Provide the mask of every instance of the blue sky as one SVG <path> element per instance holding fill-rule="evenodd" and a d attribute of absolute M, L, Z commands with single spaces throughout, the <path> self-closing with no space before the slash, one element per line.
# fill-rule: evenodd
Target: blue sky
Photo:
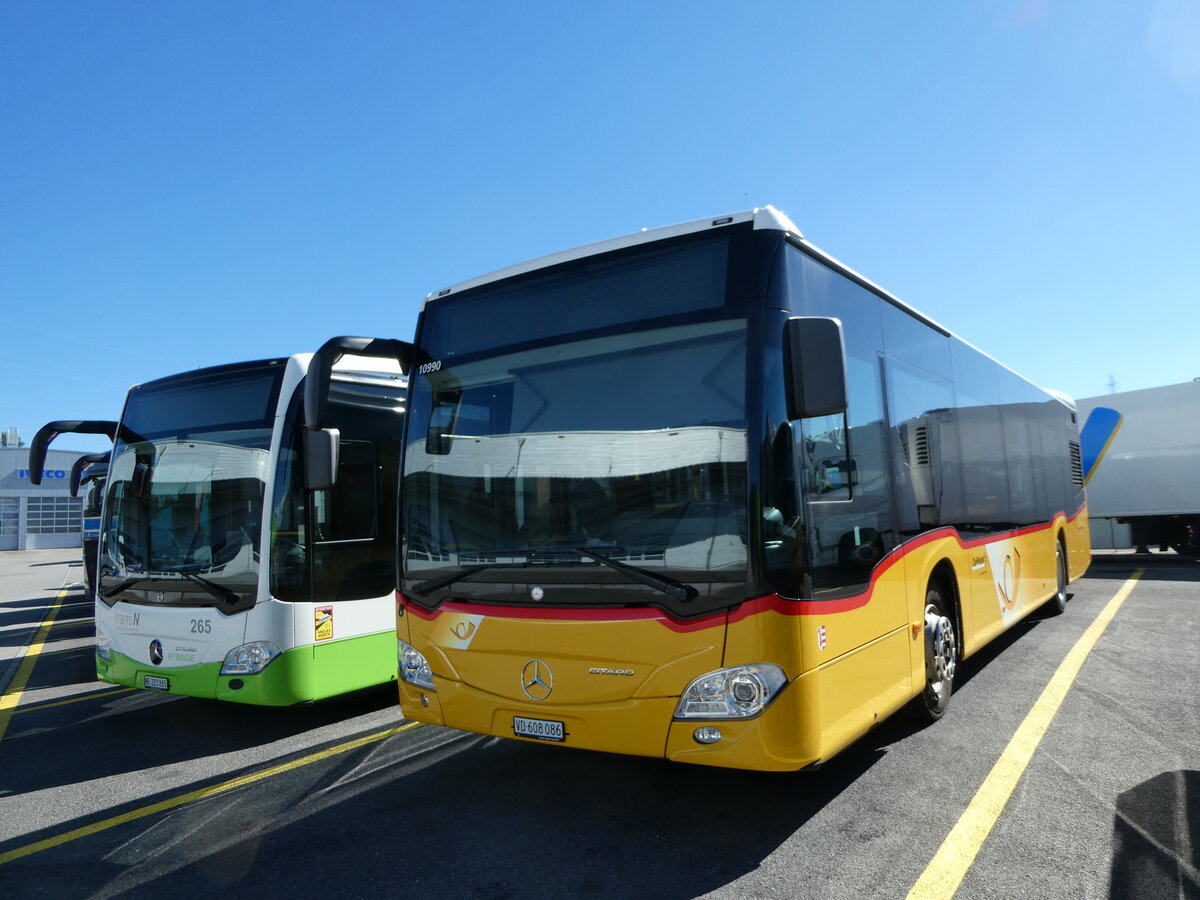
<path fill-rule="evenodd" d="M 926 3 L 678 2 L 531 3 L 73 2 L 9 0 L 0 10 L 0 426 L 19 428 L 25 441 L 48 419 L 116 417 L 129 385 L 195 367 L 311 350 L 334 333 L 411 338 L 421 299 L 430 291 L 531 257 L 627 232 L 771 203 L 788 213 L 810 240 L 1039 384 L 1083 397 L 1142 388 L 1200 378 L 1200 0 L 1113 0 L 1101 5 L 1032 0 L 962 0 Z M 103 449 L 92 437 L 63 437 L 58 448 Z"/>

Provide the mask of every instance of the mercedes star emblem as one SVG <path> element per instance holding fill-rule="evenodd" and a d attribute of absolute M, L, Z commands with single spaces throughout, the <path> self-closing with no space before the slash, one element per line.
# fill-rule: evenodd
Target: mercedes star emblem
<path fill-rule="evenodd" d="M 164 657 L 162 643 L 157 639 L 150 641 L 149 650 L 149 657 L 151 662 L 157 666 L 161 664 Z"/>
<path fill-rule="evenodd" d="M 552 693 L 554 683 L 553 674 L 549 666 L 542 660 L 534 658 L 528 661 L 523 668 L 521 678 L 521 685 L 524 692 L 530 699 L 539 702 L 544 700 Z"/>

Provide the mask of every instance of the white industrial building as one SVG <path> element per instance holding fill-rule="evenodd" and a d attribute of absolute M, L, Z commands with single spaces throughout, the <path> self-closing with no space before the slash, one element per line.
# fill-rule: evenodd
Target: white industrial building
<path fill-rule="evenodd" d="M 29 476 L 28 464 L 29 448 L 22 445 L 16 434 L 10 430 L 4 436 L 4 446 L 0 447 L 0 550 L 23 550 L 81 547 L 82 501 L 72 496 L 70 490 L 70 475 L 73 464 L 84 452 L 57 450 L 48 450 L 41 483 L 34 486 Z"/>

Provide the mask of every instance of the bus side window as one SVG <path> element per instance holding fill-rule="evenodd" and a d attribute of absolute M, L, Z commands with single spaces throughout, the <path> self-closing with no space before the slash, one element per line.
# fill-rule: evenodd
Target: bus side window
<path fill-rule="evenodd" d="M 810 501 L 851 500 L 855 467 L 848 451 L 846 420 L 844 413 L 803 420 L 803 462 L 802 466 L 807 494 Z"/>
<path fill-rule="evenodd" d="M 796 467 L 806 506 L 806 552 L 813 596 L 832 596 L 862 590 L 868 582 L 873 568 L 895 544 L 884 410 L 883 378 L 879 358 L 883 348 L 885 301 L 796 248 L 788 248 L 786 279 L 779 279 L 790 295 L 785 307 L 800 315 L 834 317 L 842 322 L 846 356 L 846 415 L 805 419 L 797 423 Z"/>
<path fill-rule="evenodd" d="M 331 541 L 371 539 L 377 534 L 378 507 L 375 478 L 376 464 L 375 448 L 370 442 L 343 440 L 341 444 L 337 482 L 333 489 L 316 493 L 314 499 L 316 524 L 320 540 Z"/>
<path fill-rule="evenodd" d="M 807 478 L 806 497 L 812 527 L 808 535 L 808 549 L 815 597 L 860 590 L 869 582 L 871 571 L 893 545 L 891 502 L 886 464 L 882 403 L 881 373 L 877 360 L 847 357 L 848 407 L 845 415 L 803 420 L 803 445 L 797 454 Z"/>
<path fill-rule="evenodd" d="M 943 522 L 943 500 L 955 496 L 955 491 L 946 491 L 947 467 L 942 462 L 959 458 L 957 431 L 952 425 L 955 403 L 952 385 L 941 377 L 889 357 L 887 361 L 889 418 L 892 426 L 894 472 L 896 477 L 898 529 L 903 533 L 913 534 Z"/>

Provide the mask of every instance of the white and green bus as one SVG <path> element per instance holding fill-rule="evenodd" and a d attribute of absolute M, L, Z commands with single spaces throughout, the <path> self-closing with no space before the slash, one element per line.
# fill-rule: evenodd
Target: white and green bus
<path fill-rule="evenodd" d="M 218 366 L 182 373 L 132 387 L 119 422 L 61 421 L 45 425 L 30 446 L 31 473 L 40 473 L 48 443 L 63 432 L 102 434 L 114 439 L 105 487 L 95 602 L 97 675 L 101 680 L 136 688 L 262 705 L 286 705 L 309 702 L 395 680 L 394 599 L 398 452 L 407 383 L 397 341 L 335 337 L 314 354 Z"/>

